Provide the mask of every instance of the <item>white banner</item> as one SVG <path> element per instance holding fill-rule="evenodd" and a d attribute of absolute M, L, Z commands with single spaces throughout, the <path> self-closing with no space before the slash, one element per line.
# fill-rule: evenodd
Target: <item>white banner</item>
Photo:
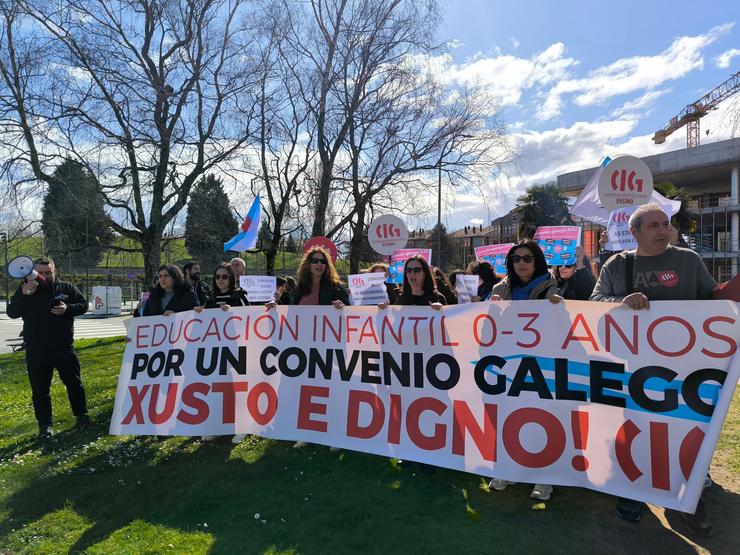
<path fill-rule="evenodd" d="M 385 274 L 381 272 L 371 273 L 349 275 L 348 280 L 350 291 L 352 305 L 359 306 L 377 305 L 383 303 L 388 303 L 389 301 L 385 280 Z"/>
<path fill-rule="evenodd" d="M 455 286 L 459 305 L 462 304 L 471 302 L 472 298 L 477 295 L 479 276 L 477 275 L 468 275 L 460 274 L 456 276 Z"/>
<path fill-rule="evenodd" d="M 239 277 L 240 287 L 246 292 L 249 302 L 262 302 L 275 301 L 276 287 L 276 276 L 266 276 L 248 275 Z"/>
<path fill-rule="evenodd" d="M 556 305 L 540 301 L 459 304 L 437 311 L 424 307 L 282 307 L 270 310 L 248 307 L 127 320 L 127 338 L 110 430 L 112 434 L 202 435 L 247 433 L 287 440 L 301 440 L 420 462 L 515 481 L 585 487 L 684 511 L 693 512 L 740 373 L 738 303 L 726 301 L 652 302 L 650 310 L 634 311 L 617 304 L 569 301 Z"/>

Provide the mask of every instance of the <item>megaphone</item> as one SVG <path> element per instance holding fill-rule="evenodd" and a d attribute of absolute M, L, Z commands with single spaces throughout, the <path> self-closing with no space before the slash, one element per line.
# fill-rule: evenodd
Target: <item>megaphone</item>
<path fill-rule="evenodd" d="M 7 271 L 10 276 L 16 279 L 24 279 L 28 281 L 41 280 L 45 279 L 34 268 L 34 263 L 32 258 L 28 256 L 17 256 L 8 263 Z"/>

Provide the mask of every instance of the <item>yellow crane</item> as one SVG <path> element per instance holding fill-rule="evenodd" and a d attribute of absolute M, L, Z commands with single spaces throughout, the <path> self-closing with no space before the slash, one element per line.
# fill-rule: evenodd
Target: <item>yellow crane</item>
<path fill-rule="evenodd" d="M 683 126 L 687 126 L 687 148 L 699 146 L 700 142 L 700 125 L 699 120 L 710 111 L 716 109 L 721 101 L 740 91 L 740 72 L 737 72 L 727 80 L 696 101 L 686 106 L 678 115 L 674 117 L 661 129 L 655 132 L 653 140 L 656 144 L 664 143 L 666 137 Z"/>

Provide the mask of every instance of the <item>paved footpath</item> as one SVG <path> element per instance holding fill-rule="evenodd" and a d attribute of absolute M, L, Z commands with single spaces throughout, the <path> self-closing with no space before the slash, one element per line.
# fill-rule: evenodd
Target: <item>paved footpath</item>
<path fill-rule="evenodd" d="M 74 331 L 74 339 L 111 337 L 118 336 L 122 336 L 126 333 L 124 321 L 130 318 L 131 315 L 103 317 L 105 318 L 94 317 L 88 313 L 82 316 L 75 318 Z M 12 352 L 12 348 L 8 346 L 7 340 L 17 338 L 22 330 L 23 323 L 22 319 L 10 319 L 4 312 L 0 314 L 0 354 Z"/>

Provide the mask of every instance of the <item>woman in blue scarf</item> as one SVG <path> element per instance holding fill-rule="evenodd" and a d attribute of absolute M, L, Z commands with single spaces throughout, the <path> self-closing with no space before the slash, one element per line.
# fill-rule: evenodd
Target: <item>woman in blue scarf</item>
<path fill-rule="evenodd" d="M 544 255 L 538 244 L 528 239 L 512 247 L 507 254 L 506 260 L 507 274 L 502 280 L 493 287 L 491 294 L 491 300 L 525 300 L 546 299 L 556 303 L 562 300 L 557 284 L 556 278 L 550 274 Z"/>
<path fill-rule="evenodd" d="M 491 300 L 527 300 L 546 299 L 554 303 L 558 303 L 563 300 L 558 289 L 556 278 L 550 274 L 544 254 L 536 242 L 530 240 L 521 242 L 510 249 L 506 258 L 507 275 L 497 284 L 492 289 Z M 530 497 L 544 501 L 549 499 L 553 490 L 553 486 L 546 484 L 534 484 Z M 494 478 L 489 482 L 489 487 L 494 490 L 501 491 L 515 482 Z"/>

